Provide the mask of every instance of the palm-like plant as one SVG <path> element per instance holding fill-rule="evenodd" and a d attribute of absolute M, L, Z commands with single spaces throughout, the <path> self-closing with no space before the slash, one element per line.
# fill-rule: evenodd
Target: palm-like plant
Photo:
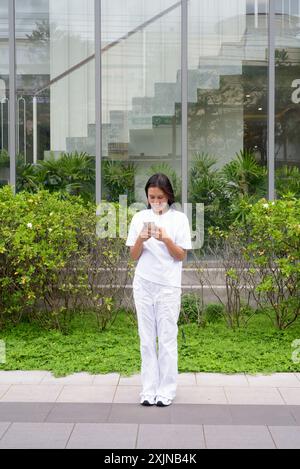
<path fill-rule="evenodd" d="M 95 159 L 85 153 L 79 153 L 75 152 L 74 154 L 64 153 L 60 161 L 60 166 L 62 173 L 63 173 L 67 183 L 65 188 L 67 192 L 73 195 L 86 194 L 90 194 L 94 193 L 95 181 Z"/>
<path fill-rule="evenodd" d="M 16 182 L 16 186 L 17 192 L 25 191 L 34 193 L 41 189 L 42 189 L 42 184 L 38 180 L 38 174 L 36 166 L 29 163 L 18 163 L 16 171 L 17 175 Z"/>
<path fill-rule="evenodd" d="M 240 153 L 236 153 L 236 159 L 226 164 L 222 171 L 222 176 L 230 194 L 239 196 L 250 195 L 264 196 L 266 192 L 267 170 L 258 164 L 253 153 L 247 150 L 241 150 Z"/>
<path fill-rule="evenodd" d="M 136 169 L 136 165 L 132 162 L 114 161 L 103 161 L 102 166 L 102 170 L 104 186 L 104 190 L 105 198 L 110 201 L 119 202 L 119 195 L 127 195 L 127 201 L 130 205 L 135 201 L 134 196 L 134 186 Z"/>
<path fill-rule="evenodd" d="M 37 171 L 37 178 L 40 183 L 47 189 L 51 192 L 58 190 L 64 190 L 64 176 L 61 170 L 60 163 L 59 159 L 55 159 L 54 155 L 51 152 L 49 160 L 41 160 L 37 163 L 36 167 Z"/>
<path fill-rule="evenodd" d="M 10 162 L 10 158 L 8 153 L 7 150 L 0 150 L 0 169 L 3 168 L 9 168 Z"/>
<path fill-rule="evenodd" d="M 276 49 L 275 52 L 275 62 L 277 66 L 280 65 L 290 65 L 289 58 L 289 56 L 287 50 L 283 49 L 282 50 Z"/>
<path fill-rule="evenodd" d="M 74 152 L 76 153 L 62 153 L 59 159 L 55 159 L 53 153 L 48 160 L 38 162 L 37 169 L 38 180 L 43 186 L 51 191 L 60 191 L 65 192 L 71 195 L 81 195 L 86 200 L 94 200 L 95 174 L 95 165 L 94 158 L 85 153 Z"/>
<path fill-rule="evenodd" d="M 20 191 L 24 190 L 34 192 L 40 189 L 46 189 L 52 192 L 61 192 L 61 194 L 80 195 L 84 201 L 94 201 L 95 173 L 95 167 L 94 158 L 84 153 L 62 153 L 57 160 L 52 153 L 48 161 L 40 161 L 36 164 L 25 164 L 24 158 L 18 157 L 17 162 L 17 190 Z"/>
<path fill-rule="evenodd" d="M 217 162 L 217 158 L 206 153 L 196 153 L 192 162 L 192 166 L 190 171 L 189 184 L 189 201 L 193 203 L 203 203 L 205 218 L 204 222 L 206 235 L 207 234 L 208 228 L 213 226 L 226 227 L 228 223 L 227 218 L 229 212 L 228 208 L 229 204 L 229 199 L 224 188 L 224 184 L 222 180 L 220 172 L 215 166 Z"/>
<path fill-rule="evenodd" d="M 192 165 L 190 172 L 190 198 L 193 202 L 204 203 L 206 206 L 206 210 L 210 210 L 210 206 L 218 195 L 219 195 L 221 187 L 221 182 L 219 173 L 215 166 L 217 162 L 217 158 L 206 153 L 196 153 Z"/>
<path fill-rule="evenodd" d="M 18 154 L 16 157 L 16 188 L 17 192 L 23 191 L 32 192 L 36 192 L 40 189 L 42 189 L 42 184 L 39 183 L 38 178 L 38 173 L 36 165 L 31 164 L 25 162 L 25 158 L 23 154 Z"/>
<path fill-rule="evenodd" d="M 189 189 L 190 187 L 189 199 L 193 202 L 203 203 L 207 205 L 206 210 L 212 204 L 215 198 L 219 196 L 222 189 L 222 183 L 218 169 L 214 167 L 217 162 L 217 158 L 206 153 L 196 153 L 191 167 Z"/>
<path fill-rule="evenodd" d="M 280 168 L 276 169 L 275 178 L 276 190 L 278 197 L 282 197 L 288 194 L 288 193 L 298 198 L 300 197 L 300 169 L 295 166 L 289 166 L 285 165 Z"/>
<path fill-rule="evenodd" d="M 212 176 L 217 174 L 218 170 L 214 167 L 217 162 L 217 158 L 213 156 L 203 152 L 197 152 L 194 154 L 194 158 L 192 162 L 192 166 L 190 172 L 190 176 L 192 181 L 199 178 L 205 176 L 203 175 L 208 175 Z"/>

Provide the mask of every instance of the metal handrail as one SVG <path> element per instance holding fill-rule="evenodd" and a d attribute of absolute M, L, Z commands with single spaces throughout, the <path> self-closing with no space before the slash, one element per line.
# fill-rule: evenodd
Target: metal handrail
<path fill-rule="evenodd" d="M 108 44 L 100 50 L 102 54 L 103 54 L 123 41 L 134 35 L 138 32 L 145 29 L 148 26 L 153 23 L 157 20 L 166 15 L 180 6 L 182 2 L 179 1 L 156 15 L 150 19 L 141 24 L 118 39 Z M 91 61 L 95 58 L 95 53 L 88 57 L 48 82 L 45 86 L 35 92 L 33 96 L 36 96 L 51 86 L 64 78 Z"/>

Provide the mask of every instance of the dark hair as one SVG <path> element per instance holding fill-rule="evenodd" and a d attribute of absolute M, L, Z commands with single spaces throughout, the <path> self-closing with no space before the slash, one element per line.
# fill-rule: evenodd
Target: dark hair
<path fill-rule="evenodd" d="M 175 202 L 175 198 L 173 188 L 171 183 L 169 179 L 165 174 L 161 173 L 157 173 L 152 176 L 148 181 L 145 187 L 145 191 L 148 200 L 148 189 L 151 187 L 156 187 L 162 190 L 168 198 L 168 205 L 171 207 Z M 151 208 L 151 206 L 149 202 L 147 209 Z"/>

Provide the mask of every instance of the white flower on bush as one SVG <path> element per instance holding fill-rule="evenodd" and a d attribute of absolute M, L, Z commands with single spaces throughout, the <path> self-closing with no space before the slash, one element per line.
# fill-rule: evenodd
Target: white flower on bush
<path fill-rule="evenodd" d="M 32 223 L 28 223 L 27 226 L 28 228 L 32 229 L 33 226 Z"/>
<path fill-rule="evenodd" d="M 49 233 L 50 233 L 54 230 L 52 228 L 48 228 Z"/>
<path fill-rule="evenodd" d="M 269 204 L 265 203 L 264 205 L 263 203 L 263 208 L 269 208 Z"/>

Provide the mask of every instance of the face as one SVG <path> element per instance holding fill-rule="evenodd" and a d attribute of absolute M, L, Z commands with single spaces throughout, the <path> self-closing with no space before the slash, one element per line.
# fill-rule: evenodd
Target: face
<path fill-rule="evenodd" d="M 166 208 L 168 204 L 168 198 L 164 192 L 160 188 L 154 187 L 150 187 L 148 190 L 148 201 L 150 204 L 153 210 L 156 212 L 164 211 Z"/>

